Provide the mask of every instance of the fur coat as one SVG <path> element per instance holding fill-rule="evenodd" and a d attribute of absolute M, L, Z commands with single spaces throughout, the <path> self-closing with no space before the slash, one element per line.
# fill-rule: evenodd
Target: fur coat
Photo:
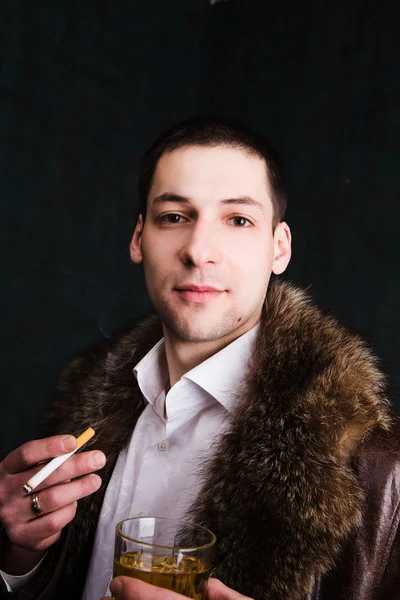
<path fill-rule="evenodd" d="M 378 561 L 383 574 L 390 570 L 395 551 L 400 556 L 400 544 L 397 533 L 400 491 L 400 430 L 397 419 L 390 411 L 384 393 L 385 382 L 370 351 L 362 340 L 342 328 L 332 317 L 324 315 L 302 291 L 287 283 L 275 282 L 269 289 L 248 373 L 237 395 L 229 429 L 217 443 L 213 457 L 202 473 L 202 489 L 189 515 L 191 519 L 210 528 L 218 537 L 213 575 L 240 592 L 258 600 L 350 599 L 367 600 L 400 597 L 375 595 L 372 591 L 378 584 L 370 573 L 376 565 L 365 564 L 365 548 L 359 549 L 360 540 L 367 540 L 369 561 Z M 80 501 L 75 519 L 65 530 L 61 540 L 52 551 L 41 575 L 42 592 L 35 585 L 27 598 L 79 598 L 83 587 L 102 500 L 119 452 L 128 444 L 136 422 L 144 407 L 144 401 L 132 372 L 133 367 L 162 336 L 161 324 L 156 317 L 151 317 L 134 330 L 72 362 L 62 376 L 57 399 L 47 422 L 45 434 L 67 432 L 77 434 L 92 425 L 98 434 L 89 444 L 107 454 L 107 464 L 102 471 L 103 485 L 97 493 Z M 352 568 L 365 570 L 361 584 L 355 583 L 360 574 L 352 573 Z M 379 497 L 380 485 L 391 497 Z"/>

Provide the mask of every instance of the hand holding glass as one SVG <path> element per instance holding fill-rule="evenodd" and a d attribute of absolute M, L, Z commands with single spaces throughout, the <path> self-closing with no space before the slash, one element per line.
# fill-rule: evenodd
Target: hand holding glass
<path fill-rule="evenodd" d="M 205 528 L 188 522 L 158 517 L 140 517 L 125 520 L 117 524 L 116 529 L 114 564 L 114 577 L 121 575 L 138 578 L 159 587 L 166 588 L 195 600 L 204 600 L 206 596 L 207 584 L 211 569 L 213 551 L 216 539 L 213 533 Z"/>

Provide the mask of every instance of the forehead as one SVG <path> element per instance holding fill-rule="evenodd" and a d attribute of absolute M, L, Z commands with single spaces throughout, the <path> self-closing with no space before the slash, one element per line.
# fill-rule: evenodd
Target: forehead
<path fill-rule="evenodd" d="M 152 187 L 149 196 L 149 201 L 163 193 L 172 193 L 202 201 L 217 200 L 249 196 L 268 206 L 272 205 L 265 161 L 257 156 L 253 156 L 245 150 L 222 145 L 213 147 L 207 146 L 187 146 L 164 154 L 158 162 Z"/>

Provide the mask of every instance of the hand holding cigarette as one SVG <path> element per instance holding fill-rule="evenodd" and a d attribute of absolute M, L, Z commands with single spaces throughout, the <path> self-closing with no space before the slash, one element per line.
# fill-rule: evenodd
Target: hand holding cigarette
<path fill-rule="evenodd" d="M 70 435 L 60 435 L 52 437 L 28 442 L 10 453 L 0 464 L 0 521 L 6 532 L 9 542 L 6 553 L 0 556 L 0 568 L 13 575 L 26 573 L 39 561 L 44 551 L 57 541 L 63 528 L 74 518 L 78 500 L 95 492 L 101 485 L 100 477 L 92 473 L 102 468 L 106 460 L 103 453 L 95 450 L 75 454 L 77 447 L 77 439 Z M 28 485 L 34 492 L 27 494 L 25 486 L 30 483 L 34 485 Z M 42 462 L 51 461 L 43 468 Z M 53 467 L 57 463 L 60 463 L 54 472 Z M 56 456 L 57 462 L 52 461 Z"/>
<path fill-rule="evenodd" d="M 29 493 L 35 489 L 48 477 L 67 460 L 88 441 L 96 434 L 93 429 L 89 427 L 86 431 L 81 434 L 76 440 L 76 447 L 73 451 L 53 459 L 27 482 L 24 486 L 24 492 Z"/>

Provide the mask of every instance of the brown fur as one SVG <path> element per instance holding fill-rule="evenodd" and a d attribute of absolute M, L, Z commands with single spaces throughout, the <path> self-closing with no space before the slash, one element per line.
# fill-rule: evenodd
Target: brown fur
<path fill-rule="evenodd" d="M 246 379 L 238 393 L 230 429 L 216 445 L 213 457 L 204 470 L 204 484 L 190 516 L 215 531 L 218 540 L 214 573 L 228 585 L 255 598 L 302 600 L 312 588 L 316 574 L 320 575 L 332 568 L 346 539 L 361 522 L 363 497 L 352 467 L 359 443 L 377 427 L 387 428 L 389 421 L 383 378 L 370 351 L 362 341 L 339 326 L 335 320 L 322 314 L 303 292 L 285 283 L 276 283 L 270 286 L 259 332 Z M 82 501 L 77 517 L 69 528 L 67 543 L 72 553 L 79 547 L 80 576 L 77 562 L 71 558 L 66 576 L 73 574 L 78 586 L 83 583 L 96 523 L 105 489 L 119 452 L 128 442 L 144 403 L 131 369 L 163 334 L 157 318 L 151 318 L 134 331 L 83 358 L 73 361 L 61 380 L 59 398 L 48 421 L 47 432 L 79 432 L 91 424 L 98 432 L 91 444 L 107 453 L 108 461 L 103 471 L 103 487 L 93 497 Z"/>

